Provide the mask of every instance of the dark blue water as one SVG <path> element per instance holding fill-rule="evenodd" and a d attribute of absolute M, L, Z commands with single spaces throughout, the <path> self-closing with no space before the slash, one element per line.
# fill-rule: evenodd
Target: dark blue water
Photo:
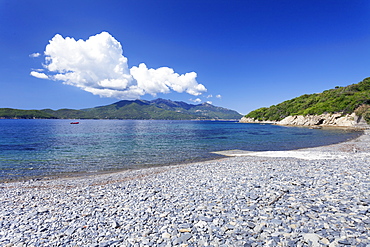
<path fill-rule="evenodd" d="M 271 150 L 287 150 L 324 145 L 341 142 L 359 136 L 361 133 L 348 130 L 332 129 L 328 130 L 253 124 L 243 124 L 232 122 L 194 121 L 123 120 L 83 120 L 77 125 L 71 125 L 69 120 L 0 120 L 0 180 L 16 179 L 40 176 L 60 175 L 79 172 L 86 172 L 90 173 L 113 170 L 196 161 L 220 157 L 210 152 L 223 150 L 238 149 L 254 151 Z"/>

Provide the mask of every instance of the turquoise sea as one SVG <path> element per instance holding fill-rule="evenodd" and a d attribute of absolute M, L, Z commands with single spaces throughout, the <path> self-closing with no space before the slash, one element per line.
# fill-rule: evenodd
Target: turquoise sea
<path fill-rule="evenodd" d="M 80 120 L 80 124 L 70 124 L 71 120 L 13 120 L 1 119 L 0 124 L 0 181 L 26 178 L 83 173 L 95 173 L 115 170 L 139 168 L 150 166 L 173 164 L 211 159 L 221 157 L 210 152 L 235 149 L 255 151 L 270 150 L 287 150 L 325 145 L 341 142 L 359 136 L 361 132 L 339 129 L 313 129 L 298 127 L 286 127 L 273 125 L 243 124 L 235 122 L 209 121 L 131 120 Z"/>

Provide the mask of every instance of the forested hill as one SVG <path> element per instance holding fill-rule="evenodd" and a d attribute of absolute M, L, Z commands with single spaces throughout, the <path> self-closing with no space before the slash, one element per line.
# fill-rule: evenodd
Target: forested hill
<path fill-rule="evenodd" d="M 369 122 L 370 116 L 370 78 L 366 78 L 361 82 L 344 87 L 335 87 L 335 89 L 327 90 L 321 93 L 311 94 L 306 94 L 283 102 L 279 104 L 268 107 L 260 108 L 249 113 L 244 117 L 267 121 L 268 120 L 275 121 L 279 121 L 288 116 L 301 115 L 317 115 L 325 113 L 335 113 L 339 112 L 344 114 L 356 112 L 357 115 L 362 116 Z"/>
<path fill-rule="evenodd" d="M 241 115 L 235 111 L 221 107 L 217 107 L 207 103 L 195 105 L 183 102 L 160 99 L 150 101 L 142 100 L 125 100 L 119 101 L 110 105 L 102 106 L 80 110 L 68 109 L 53 110 L 49 109 L 39 110 L 22 110 L 6 108 L 0 108 L 0 118 L 46 118 L 69 119 L 147 119 L 192 120 L 204 120 L 209 119 L 218 120 L 223 119 L 228 120 L 241 118 Z"/>

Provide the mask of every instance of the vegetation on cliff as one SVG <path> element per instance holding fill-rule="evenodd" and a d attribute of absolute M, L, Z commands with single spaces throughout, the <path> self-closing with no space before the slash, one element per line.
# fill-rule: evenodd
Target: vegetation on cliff
<path fill-rule="evenodd" d="M 325 113 L 338 113 L 349 114 L 354 112 L 359 116 L 363 116 L 368 123 L 370 120 L 370 78 L 366 78 L 361 82 L 344 87 L 337 87 L 334 89 L 327 90 L 321 93 L 313 94 L 306 94 L 273 106 L 260 108 L 249 113 L 244 117 L 260 120 L 264 120 L 279 121 L 288 116 L 301 115 L 319 115 Z"/>
<path fill-rule="evenodd" d="M 47 118 L 70 119 L 155 119 L 178 120 L 191 120 L 196 119 L 200 120 L 211 119 L 237 119 L 241 118 L 241 115 L 235 111 L 221 107 L 217 107 L 207 103 L 195 105 L 186 103 L 162 99 L 151 100 L 153 101 L 137 100 L 125 100 L 119 101 L 110 105 L 78 110 L 70 109 L 50 110 L 52 109 L 36 110 L 21 110 L 5 108 L 0 108 L 0 118 Z"/>

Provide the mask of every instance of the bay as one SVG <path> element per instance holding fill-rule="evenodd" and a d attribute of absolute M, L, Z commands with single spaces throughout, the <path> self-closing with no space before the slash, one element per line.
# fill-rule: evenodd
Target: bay
<path fill-rule="evenodd" d="M 288 150 L 325 145 L 341 142 L 357 137 L 361 132 L 345 129 L 334 128 L 326 129 L 313 129 L 298 127 L 288 127 L 272 125 L 246 124 L 224 121 L 182 121 L 160 120 L 81 120 L 79 124 L 70 124 L 71 120 L 41 120 L 1 119 L 0 124 L 0 181 L 47 176 L 56 176 L 80 173 L 94 173 L 127 169 L 134 169 L 152 166 L 175 164 L 218 158 L 219 156 L 210 152 L 237 149 L 252 151 L 283 150 Z"/>

